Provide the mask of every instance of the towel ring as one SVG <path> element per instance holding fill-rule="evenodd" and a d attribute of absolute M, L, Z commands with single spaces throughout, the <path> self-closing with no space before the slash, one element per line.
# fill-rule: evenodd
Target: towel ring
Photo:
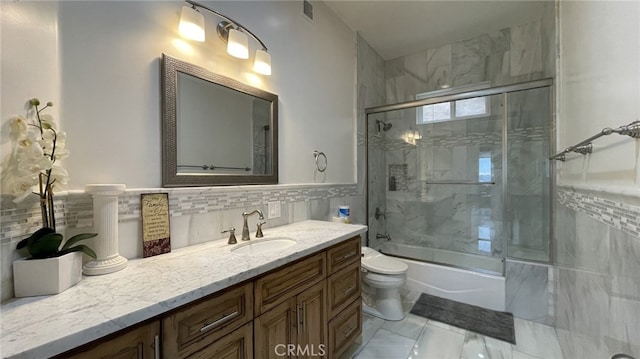
<path fill-rule="evenodd" d="M 328 165 L 327 156 L 322 152 L 316 150 L 312 153 L 315 158 L 316 166 L 318 171 L 320 172 L 324 172 L 327 168 Z M 321 159 L 320 161 L 320 156 L 324 158 L 324 163 L 323 165 Z"/>

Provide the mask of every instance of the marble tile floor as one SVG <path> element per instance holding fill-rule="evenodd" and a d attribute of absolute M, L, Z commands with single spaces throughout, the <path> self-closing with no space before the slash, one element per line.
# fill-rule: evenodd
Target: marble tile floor
<path fill-rule="evenodd" d="M 558 334 L 553 327 L 521 319 L 515 318 L 516 345 L 408 313 L 420 294 L 412 292 L 402 299 L 406 315 L 404 320 L 396 322 L 386 321 L 363 313 L 363 332 L 361 336 L 340 359 L 497 359 L 571 359 L 580 357 L 563 354 Z M 602 358 L 600 355 L 593 358 Z"/>

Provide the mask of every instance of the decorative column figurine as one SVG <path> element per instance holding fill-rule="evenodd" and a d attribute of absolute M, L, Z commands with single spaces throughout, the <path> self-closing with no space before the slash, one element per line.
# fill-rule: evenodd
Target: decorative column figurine
<path fill-rule="evenodd" d="M 118 244 L 118 195 L 124 192 L 125 188 L 125 184 L 89 184 L 85 186 L 85 191 L 93 196 L 93 213 L 94 231 L 99 234 L 94 239 L 94 243 L 93 247 L 97 256 L 96 260 L 86 263 L 83 267 L 83 274 L 88 275 L 101 275 L 115 272 L 125 268 L 127 264 L 127 259 L 119 255 Z"/>

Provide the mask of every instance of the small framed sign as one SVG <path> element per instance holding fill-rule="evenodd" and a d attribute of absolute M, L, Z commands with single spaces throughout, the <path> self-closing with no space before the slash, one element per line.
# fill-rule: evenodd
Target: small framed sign
<path fill-rule="evenodd" d="M 170 225 L 169 212 L 168 193 L 150 193 L 141 195 L 142 234 L 143 240 L 143 258 L 171 252 L 170 239 Z"/>

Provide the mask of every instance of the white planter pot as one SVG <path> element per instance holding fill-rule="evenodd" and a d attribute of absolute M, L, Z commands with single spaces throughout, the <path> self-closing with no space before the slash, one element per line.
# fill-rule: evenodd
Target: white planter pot
<path fill-rule="evenodd" d="M 21 259 L 13 262 L 14 285 L 15 297 L 23 297 L 58 294 L 78 283 L 82 278 L 82 252 L 73 252 L 60 257 L 32 260 L 34 259 Z"/>

